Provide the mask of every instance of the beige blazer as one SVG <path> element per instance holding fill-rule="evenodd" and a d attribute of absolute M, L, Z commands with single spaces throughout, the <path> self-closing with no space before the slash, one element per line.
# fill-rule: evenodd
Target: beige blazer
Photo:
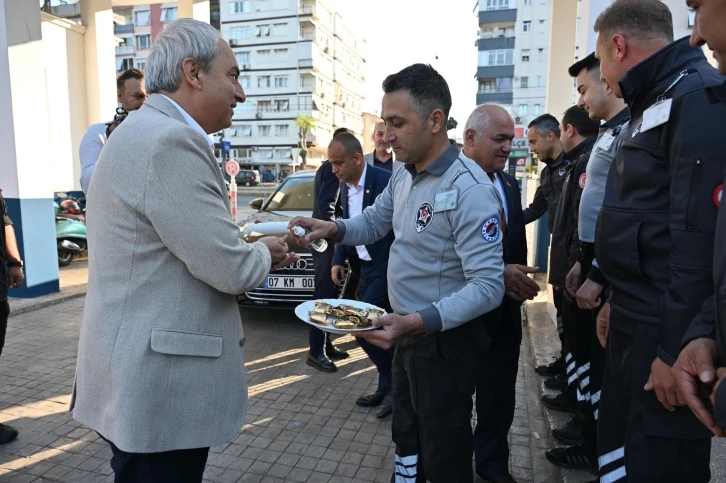
<path fill-rule="evenodd" d="M 209 143 L 203 134 L 187 125 L 179 111 L 161 95 L 152 95 L 139 110 L 128 117 L 114 132 L 101 153 L 88 194 L 87 215 L 89 254 L 89 281 L 79 345 L 72 407 L 73 417 L 128 452 L 153 452 L 213 446 L 232 440 L 244 422 L 247 406 L 247 393 L 242 344 L 243 333 L 236 296 L 261 284 L 271 269 L 270 251 L 262 244 L 245 244 L 229 212 L 225 183 Z"/>

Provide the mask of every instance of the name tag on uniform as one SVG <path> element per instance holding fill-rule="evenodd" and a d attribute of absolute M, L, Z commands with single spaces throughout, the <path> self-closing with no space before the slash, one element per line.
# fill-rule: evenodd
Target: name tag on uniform
<path fill-rule="evenodd" d="M 666 123 L 669 119 L 672 105 L 672 99 L 666 99 L 659 102 L 649 108 L 643 113 L 642 124 L 640 128 L 641 133 Z"/>
<path fill-rule="evenodd" d="M 457 208 L 458 200 L 458 189 L 455 187 L 450 187 L 439 192 L 435 197 L 434 209 L 434 213 L 452 210 Z"/>
<path fill-rule="evenodd" d="M 607 151 L 610 149 L 615 139 L 611 132 L 612 131 L 606 131 L 600 138 L 597 143 L 596 147 L 602 150 Z"/>

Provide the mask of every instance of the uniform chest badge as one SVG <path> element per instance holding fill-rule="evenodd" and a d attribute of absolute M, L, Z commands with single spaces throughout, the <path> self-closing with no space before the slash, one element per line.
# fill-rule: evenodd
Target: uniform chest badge
<path fill-rule="evenodd" d="M 567 166 L 560 166 L 559 171 L 559 175 L 561 178 L 565 174 L 567 170 Z"/>
<path fill-rule="evenodd" d="M 716 187 L 716 188 L 713 193 L 712 198 L 714 205 L 718 208 L 720 207 L 723 191 L 723 186 L 724 188 L 723 182 Z"/>
<path fill-rule="evenodd" d="M 484 222 L 481 229 L 481 234 L 485 241 L 490 242 L 495 242 L 499 237 L 500 230 L 499 223 L 497 219 L 493 217 Z"/>
<path fill-rule="evenodd" d="M 584 189 L 586 182 L 586 173 L 584 173 L 580 176 L 579 180 L 579 184 L 580 188 Z"/>
<path fill-rule="evenodd" d="M 417 232 L 419 233 L 425 230 L 429 226 L 432 221 L 434 212 L 433 207 L 429 202 L 423 202 L 417 211 L 415 226 Z"/>

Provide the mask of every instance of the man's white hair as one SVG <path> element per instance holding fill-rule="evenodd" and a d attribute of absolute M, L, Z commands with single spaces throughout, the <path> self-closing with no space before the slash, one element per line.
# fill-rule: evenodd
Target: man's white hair
<path fill-rule="evenodd" d="M 464 131 L 465 132 L 472 128 L 477 135 L 481 136 L 488 125 L 490 117 L 493 112 L 497 111 L 511 118 L 511 114 L 506 109 L 499 105 L 495 104 L 482 104 L 476 108 L 471 114 L 466 123 Z"/>
<path fill-rule="evenodd" d="M 196 20 L 183 18 L 174 21 L 168 25 L 154 43 L 149 54 L 145 71 L 145 86 L 149 94 L 161 92 L 175 92 L 181 85 L 183 72 L 182 65 L 184 58 L 194 59 L 203 71 L 209 72 L 212 62 L 218 54 L 218 42 L 221 37 L 217 31 L 209 24 Z"/>

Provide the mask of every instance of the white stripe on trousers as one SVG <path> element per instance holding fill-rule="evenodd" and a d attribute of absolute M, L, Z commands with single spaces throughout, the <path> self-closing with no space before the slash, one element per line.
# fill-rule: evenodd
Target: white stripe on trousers
<path fill-rule="evenodd" d="M 600 399 L 601 393 L 601 391 L 597 391 L 596 393 L 592 395 L 591 402 L 594 404 L 598 403 Z"/>
<path fill-rule="evenodd" d="M 602 468 L 607 465 L 615 461 L 624 457 L 624 446 L 603 455 L 598 458 L 599 468 Z"/>
<path fill-rule="evenodd" d="M 608 473 L 600 478 L 600 483 L 613 483 L 625 477 L 626 475 L 626 470 L 625 466 L 622 466 Z"/>
<path fill-rule="evenodd" d="M 395 459 L 395 483 L 415 483 L 417 476 L 417 471 L 418 455 L 414 455 L 402 457 L 398 455 L 394 455 Z"/>

